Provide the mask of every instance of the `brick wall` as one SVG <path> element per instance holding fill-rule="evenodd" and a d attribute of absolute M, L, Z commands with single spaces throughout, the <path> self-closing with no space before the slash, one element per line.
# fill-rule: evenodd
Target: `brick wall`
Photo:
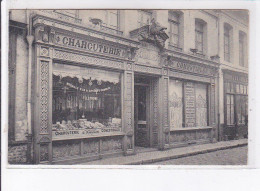
<path fill-rule="evenodd" d="M 27 145 L 25 144 L 20 144 L 22 145 L 18 145 L 8 146 L 8 160 L 9 164 L 24 164 L 26 163 L 26 159 Z"/>

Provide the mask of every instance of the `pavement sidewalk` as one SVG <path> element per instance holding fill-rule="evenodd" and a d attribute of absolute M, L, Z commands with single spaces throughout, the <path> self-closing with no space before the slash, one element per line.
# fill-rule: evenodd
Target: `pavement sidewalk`
<path fill-rule="evenodd" d="M 81 163 L 79 164 L 82 165 L 129 165 L 150 164 L 156 162 L 184 157 L 200 154 L 210 152 L 238 147 L 247 145 L 249 140 L 245 139 L 239 139 L 241 140 L 224 141 L 213 143 L 198 145 L 194 145 L 185 147 L 169 149 L 170 150 L 158 151 L 159 150 L 149 152 L 137 153 L 136 155 L 126 156 L 122 156 L 110 158 L 106 158 L 99 160 L 89 162 Z"/>

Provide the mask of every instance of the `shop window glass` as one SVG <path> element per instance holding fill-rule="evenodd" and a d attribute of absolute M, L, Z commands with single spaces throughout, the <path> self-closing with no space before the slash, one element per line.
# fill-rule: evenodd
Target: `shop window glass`
<path fill-rule="evenodd" d="M 248 99 L 247 101 L 247 96 L 241 95 L 237 95 L 236 98 L 237 114 L 237 122 L 238 124 L 242 124 L 244 125 L 246 121 L 247 115 L 248 115 L 247 112 L 247 103 Z"/>
<path fill-rule="evenodd" d="M 233 125 L 234 123 L 234 95 L 228 94 L 226 96 L 227 105 L 226 103 L 226 110 L 227 114 L 226 115 L 227 121 L 227 125 Z"/>
<path fill-rule="evenodd" d="M 53 126 L 53 130 L 88 129 L 95 129 L 99 131 L 107 130 L 104 132 L 115 131 L 121 131 L 121 75 L 120 73 L 102 70 L 76 66 L 59 64 L 53 64 L 53 120 L 52 118 Z"/>
<path fill-rule="evenodd" d="M 184 101 L 185 105 L 184 109 L 185 117 L 185 127 L 206 127 L 208 124 L 208 118 L 207 114 L 208 110 L 207 89 L 207 85 L 206 84 L 202 84 L 191 82 L 185 82 L 184 85 Z"/>
<path fill-rule="evenodd" d="M 196 97 L 196 126 L 203 127 L 207 126 L 207 85 L 201 84 L 197 84 L 195 85 Z"/>
<path fill-rule="evenodd" d="M 177 80 L 170 80 L 169 87 L 169 92 L 170 96 L 169 99 L 170 117 L 170 127 L 171 129 L 178 128 L 182 128 L 183 118 L 183 84 L 181 81 Z"/>

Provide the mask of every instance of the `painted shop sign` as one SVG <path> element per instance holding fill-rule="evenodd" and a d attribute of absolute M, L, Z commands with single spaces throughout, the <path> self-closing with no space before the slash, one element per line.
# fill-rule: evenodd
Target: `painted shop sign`
<path fill-rule="evenodd" d="M 53 130 L 52 133 L 52 139 L 55 140 L 75 139 L 80 138 L 85 138 L 95 136 L 101 136 L 110 135 L 114 133 L 118 133 L 121 132 L 121 128 L 104 128 L 100 129 L 94 128 L 96 129 L 83 129 L 65 130 Z"/>
<path fill-rule="evenodd" d="M 245 76 L 240 75 L 235 73 L 234 74 L 228 73 L 224 73 L 224 78 L 225 80 L 229 80 L 235 82 L 249 83 L 248 82 L 248 78 Z"/>
<path fill-rule="evenodd" d="M 195 109 L 195 90 L 194 83 L 190 83 L 188 81 L 185 85 L 185 91 L 184 89 L 185 99 L 185 119 L 186 127 L 195 127 L 196 120 Z"/>
<path fill-rule="evenodd" d="M 125 56 L 124 50 L 110 45 L 104 44 L 97 42 L 92 41 L 87 39 L 81 40 L 83 39 L 75 38 L 71 37 L 60 34 L 56 34 L 55 38 L 55 42 L 56 44 L 68 47 L 76 48 L 93 52 L 110 55 L 112 56 L 123 57 Z"/>
<path fill-rule="evenodd" d="M 171 61 L 170 64 L 171 67 L 185 71 L 193 73 L 196 73 L 205 75 L 214 76 L 215 72 L 214 70 L 207 67 L 203 67 L 198 65 L 195 65 L 187 63 L 179 62 L 175 61 Z"/>

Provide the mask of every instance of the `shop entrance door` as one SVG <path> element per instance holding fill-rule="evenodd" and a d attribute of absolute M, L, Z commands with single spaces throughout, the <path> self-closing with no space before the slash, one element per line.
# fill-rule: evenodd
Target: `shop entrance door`
<path fill-rule="evenodd" d="M 134 110 L 135 116 L 134 114 L 135 124 L 135 146 L 140 147 L 149 147 L 150 145 L 150 138 L 149 119 L 149 107 L 150 109 L 149 100 L 149 91 L 150 87 L 149 86 L 150 82 L 148 79 L 144 78 L 135 78 L 134 95 Z"/>

